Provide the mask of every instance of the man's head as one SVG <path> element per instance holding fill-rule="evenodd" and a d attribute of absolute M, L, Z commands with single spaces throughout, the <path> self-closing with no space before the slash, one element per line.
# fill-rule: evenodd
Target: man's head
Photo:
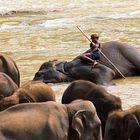
<path fill-rule="evenodd" d="M 95 45 L 98 41 L 99 37 L 97 34 L 91 34 L 91 39 L 93 43 L 94 41 Z"/>
<path fill-rule="evenodd" d="M 91 34 L 90 38 L 91 36 L 91 39 L 99 39 L 99 36 L 96 34 Z"/>

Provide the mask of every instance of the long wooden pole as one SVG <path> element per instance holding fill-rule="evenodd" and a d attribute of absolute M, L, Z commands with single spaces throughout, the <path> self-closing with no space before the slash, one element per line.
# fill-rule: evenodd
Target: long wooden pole
<path fill-rule="evenodd" d="M 106 59 L 113 67 L 117 70 L 124 79 L 126 78 L 122 73 L 111 61 L 101 50 L 101 49 L 98 48 L 98 49 L 100 52 Z M 95 45 L 88 37 L 78 26 L 76 26 L 83 35 L 94 45 Z"/>

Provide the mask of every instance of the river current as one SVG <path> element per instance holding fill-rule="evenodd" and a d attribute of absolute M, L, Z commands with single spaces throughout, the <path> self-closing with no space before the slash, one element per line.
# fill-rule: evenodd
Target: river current
<path fill-rule="evenodd" d="M 79 26 L 89 37 L 91 33 L 98 33 L 100 36 L 100 41 L 105 42 L 114 40 L 129 44 L 136 48 L 140 50 L 140 0 L 93 0 L 33 0 L 0 0 L 0 48 L 1 52 L 5 53 L 11 56 L 16 62 L 20 71 L 21 79 L 21 85 L 32 79 L 35 73 L 39 68 L 45 61 L 57 59 L 58 60 L 65 60 L 70 61 L 76 56 L 83 52 L 89 48 L 89 43 L 81 34 L 75 26 Z M 127 108 L 140 103 L 140 77 L 130 77 L 125 79 L 113 80 L 112 82 L 117 84 L 114 86 L 106 86 L 105 88 L 111 93 L 118 96 L 122 99 L 123 108 Z M 56 93 L 57 101 L 60 101 L 62 96 L 63 92 L 70 83 L 61 83 L 57 84 L 51 84 L 52 88 L 54 89 Z"/>

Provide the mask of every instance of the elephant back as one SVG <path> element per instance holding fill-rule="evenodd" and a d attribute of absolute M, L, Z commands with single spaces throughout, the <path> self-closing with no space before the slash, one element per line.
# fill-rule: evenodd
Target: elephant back
<path fill-rule="evenodd" d="M 51 101 L 55 101 L 55 94 L 51 87 L 47 84 L 46 84 L 41 81 L 30 81 L 26 83 L 17 90 L 14 94 L 15 94 L 19 97 L 19 101 L 20 103 L 27 102 L 42 102 Z"/>

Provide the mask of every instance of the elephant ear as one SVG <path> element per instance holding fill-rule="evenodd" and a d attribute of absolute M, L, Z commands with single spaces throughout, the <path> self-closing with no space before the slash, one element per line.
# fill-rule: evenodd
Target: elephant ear
<path fill-rule="evenodd" d="M 126 132 L 128 137 L 130 137 L 134 130 L 138 127 L 140 127 L 140 125 L 135 115 L 133 114 L 127 114 L 124 118 L 124 126 L 125 132 Z"/>
<path fill-rule="evenodd" d="M 82 110 L 78 111 L 73 117 L 72 122 L 72 127 L 75 131 L 76 129 L 77 134 L 78 133 L 80 139 L 81 137 L 84 132 L 84 125 L 86 124 L 84 124 L 86 120 L 90 120 L 86 117 L 88 117 L 92 115 L 93 117 L 93 113 L 91 111 Z"/>

